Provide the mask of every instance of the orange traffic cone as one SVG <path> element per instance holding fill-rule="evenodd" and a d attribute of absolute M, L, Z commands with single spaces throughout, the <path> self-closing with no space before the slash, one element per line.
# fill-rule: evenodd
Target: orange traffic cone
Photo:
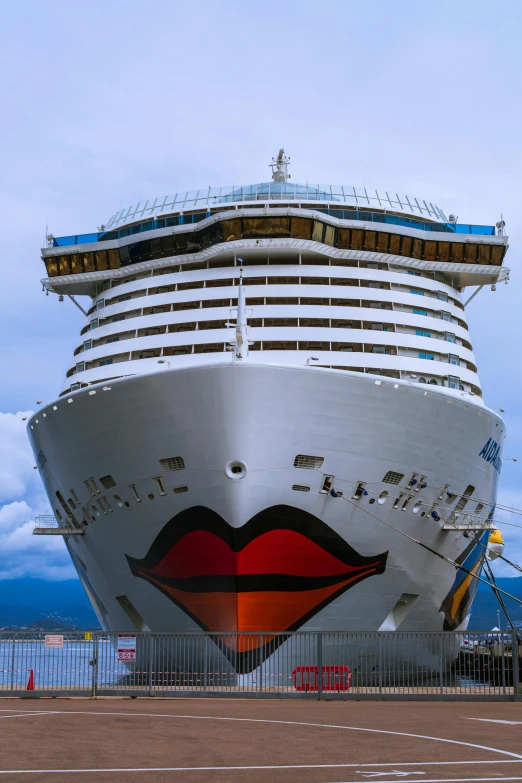
<path fill-rule="evenodd" d="M 29 672 L 29 676 L 26 688 L 27 691 L 34 691 L 35 689 L 34 673 L 34 669 L 30 669 Z"/>

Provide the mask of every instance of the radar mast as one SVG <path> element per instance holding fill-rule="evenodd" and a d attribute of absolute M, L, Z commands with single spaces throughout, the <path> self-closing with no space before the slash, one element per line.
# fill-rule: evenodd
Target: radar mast
<path fill-rule="evenodd" d="M 272 163 L 268 165 L 272 168 L 272 178 L 274 182 L 285 182 L 290 179 L 290 175 L 288 172 L 288 166 L 290 162 L 290 157 L 285 156 L 283 147 L 281 148 L 276 158 L 272 158 Z"/>

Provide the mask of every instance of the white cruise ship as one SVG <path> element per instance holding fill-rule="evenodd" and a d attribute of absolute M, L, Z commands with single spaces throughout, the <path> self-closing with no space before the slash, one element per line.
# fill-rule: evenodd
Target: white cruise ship
<path fill-rule="evenodd" d="M 505 436 L 503 419 L 484 404 L 464 306 L 478 290 L 507 280 L 505 226 L 463 225 L 430 202 L 394 193 L 343 186 L 291 184 L 283 149 L 272 164 L 272 181 L 252 185 L 210 188 L 153 199 L 115 214 L 96 234 L 49 238 L 42 254 L 46 269 L 43 287 L 60 298 L 91 297 L 61 394 L 31 417 L 28 430 L 41 475 L 61 533 L 103 628 L 121 631 L 255 631 L 273 635 L 295 630 L 356 631 L 436 631 L 466 628 L 477 582 L 468 572 L 479 573 L 490 534 Z M 272 653 L 278 641 L 258 651 L 257 662 Z M 430 549 L 465 567 L 463 571 L 437 557 Z"/>

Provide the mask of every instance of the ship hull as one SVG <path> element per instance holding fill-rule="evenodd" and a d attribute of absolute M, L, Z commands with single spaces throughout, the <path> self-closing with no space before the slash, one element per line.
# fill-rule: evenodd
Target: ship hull
<path fill-rule="evenodd" d="M 483 551 L 460 531 L 441 529 L 457 498 L 471 485 L 474 496 L 494 503 L 499 474 L 483 449 L 489 440 L 501 443 L 502 420 L 481 405 L 420 386 L 331 370 L 261 365 L 246 361 L 172 370 L 125 378 L 59 399 L 31 419 L 29 433 L 51 505 L 64 514 L 56 492 L 65 500 L 76 494 L 72 515 L 85 534 L 66 538 L 67 546 L 102 626 L 107 630 L 173 632 L 210 630 L 220 640 L 225 632 L 263 632 L 263 644 L 217 643 L 214 652 L 231 671 L 251 671 L 263 661 L 283 655 L 286 631 L 367 632 L 380 630 L 437 631 L 465 628 L 474 591 L 452 565 L 417 544 L 413 538 L 452 560 L 464 559 L 478 572 Z M 318 468 L 295 467 L 296 455 L 313 456 L 324 460 Z M 168 470 L 160 460 L 182 458 L 184 469 Z M 404 476 L 399 487 L 382 481 L 389 471 Z M 99 478 L 112 476 L 116 485 L 104 490 Z M 92 494 L 85 482 L 93 477 L 100 492 Z M 340 656 L 325 649 L 324 664 Z M 368 494 L 355 495 L 361 482 Z M 401 491 L 403 495 L 397 509 L 392 506 Z M 433 503 L 441 520 L 432 517 Z M 297 663 L 291 654 L 287 666 Z"/>

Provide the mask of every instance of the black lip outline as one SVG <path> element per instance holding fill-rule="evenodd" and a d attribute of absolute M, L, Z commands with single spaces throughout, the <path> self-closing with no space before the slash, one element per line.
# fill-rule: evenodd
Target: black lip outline
<path fill-rule="evenodd" d="M 225 654 L 237 672 L 246 673 L 256 668 L 287 638 L 286 633 L 295 631 L 336 598 L 366 578 L 384 573 L 389 552 L 372 557 L 362 556 L 323 521 L 303 509 L 281 504 L 266 508 L 254 516 L 241 528 L 233 528 L 216 512 L 206 506 L 196 506 L 183 510 L 169 520 L 154 540 L 144 558 L 140 559 L 125 555 L 132 573 L 135 577 L 144 579 L 165 595 L 205 631 L 210 631 L 184 604 L 177 600 L 165 588 L 169 586 L 189 592 L 265 591 L 274 590 L 302 591 L 327 586 L 354 576 L 350 583 L 341 587 L 288 627 L 254 650 L 242 653 L 229 648 L 222 639 L 228 632 L 212 632 L 214 641 Z M 156 567 L 178 542 L 188 533 L 201 530 L 219 536 L 234 552 L 238 552 L 261 534 L 280 529 L 287 529 L 301 534 L 348 566 L 373 568 L 371 573 L 364 571 L 357 575 L 349 573 L 326 577 L 295 577 L 283 574 L 227 575 L 214 575 L 183 578 L 167 577 L 151 578 L 144 572 Z M 252 632 L 253 637 L 272 636 L 264 632 Z"/>

